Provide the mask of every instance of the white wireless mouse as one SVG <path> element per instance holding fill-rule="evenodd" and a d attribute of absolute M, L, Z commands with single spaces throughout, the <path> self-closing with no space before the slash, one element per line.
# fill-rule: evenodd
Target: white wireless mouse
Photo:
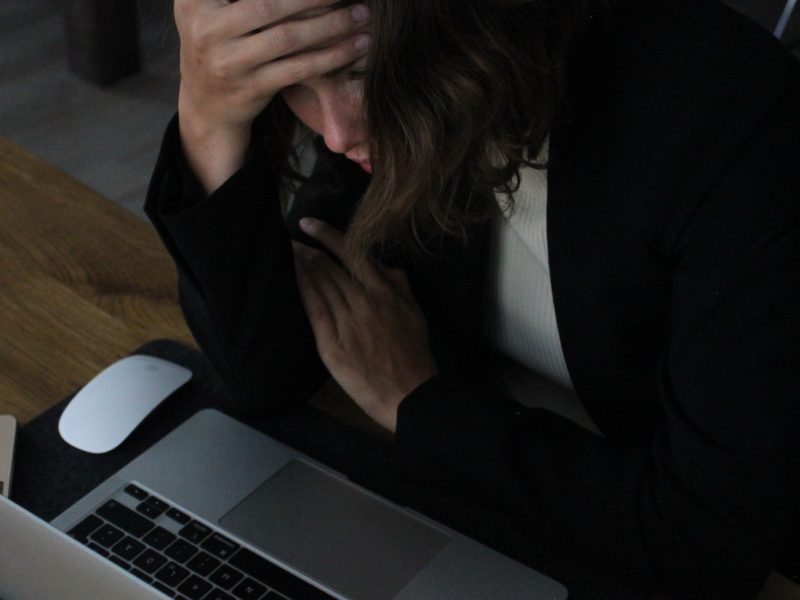
<path fill-rule="evenodd" d="M 98 374 L 76 394 L 62 413 L 59 423 L 59 433 L 67 443 L 81 450 L 96 454 L 108 452 L 120 445 L 135 429 L 153 409 L 190 379 L 192 375 L 191 371 L 179 365 L 154 357 L 142 355 L 132 355 L 113 363 Z"/>

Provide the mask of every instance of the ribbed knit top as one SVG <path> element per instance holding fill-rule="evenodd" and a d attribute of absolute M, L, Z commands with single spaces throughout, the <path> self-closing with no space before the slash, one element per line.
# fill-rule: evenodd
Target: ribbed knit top
<path fill-rule="evenodd" d="M 547 236 L 547 170 L 525 167 L 520 170 L 521 181 L 518 191 L 514 193 L 514 207 L 512 212 L 505 208 L 494 224 L 489 265 L 489 308 L 484 324 L 484 333 L 487 343 L 494 349 L 538 374 L 566 387 L 572 388 L 559 337 L 550 278 Z M 501 206 L 505 205 L 503 197 L 498 197 Z"/>

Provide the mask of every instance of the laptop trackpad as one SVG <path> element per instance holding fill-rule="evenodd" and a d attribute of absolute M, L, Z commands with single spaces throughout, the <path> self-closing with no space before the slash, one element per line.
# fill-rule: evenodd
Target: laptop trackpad
<path fill-rule="evenodd" d="M 307 575 L 356 600 L 390 600 L 448 543 L 449 536 L 414 517 L 356 489 L 310 464 L 292 459 L 250 495 L 221 519 L 220 523 L 231 532 L 261 548 Z"/>

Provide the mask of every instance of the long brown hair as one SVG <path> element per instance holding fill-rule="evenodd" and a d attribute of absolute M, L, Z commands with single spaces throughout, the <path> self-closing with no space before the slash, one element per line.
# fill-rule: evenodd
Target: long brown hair
<path fill-rule="evenodd" d="M 442 236 L 454 236 L 467 243 L 470 229 L 498 212 L 496 193 L 512 194 L 518 186 L 520 166 L 532 164 L 547 138 L 563 92 L 565 62 L 573 40 L 587 22 L 588 0 L 370 0 L 372 43 L 364 90 L 364 106 L 374 173 L 369 187 L 356 210 L 347 233 L 348 262 L 356 273 L 371 254 L 390 244 L 412 258 L 434 250 Z M 280 132 L 278 139 L 272 135 L 274 162 L 283 176 L 291 171 L 288 158 L 296 123 L 284 104 L 272 102 L 270 121 Z"/>

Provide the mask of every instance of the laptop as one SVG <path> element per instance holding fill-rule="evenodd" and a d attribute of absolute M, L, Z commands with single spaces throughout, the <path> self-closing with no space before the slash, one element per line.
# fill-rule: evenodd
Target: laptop
<path fill-rule="evenodd" d="M 0 559 L 0 598 L 7 600 L 113 598 L 152 598 L 300 600 L 468 600 L 487 599 L 564 600 L 568 594 L 563 585 L 409 509 L 391 503 L 348 481 L 344 475 L 215 410 L 201 410 L 48 524 L 4 499 L 0 500 L 0 541 L 6 549 Z"/>

